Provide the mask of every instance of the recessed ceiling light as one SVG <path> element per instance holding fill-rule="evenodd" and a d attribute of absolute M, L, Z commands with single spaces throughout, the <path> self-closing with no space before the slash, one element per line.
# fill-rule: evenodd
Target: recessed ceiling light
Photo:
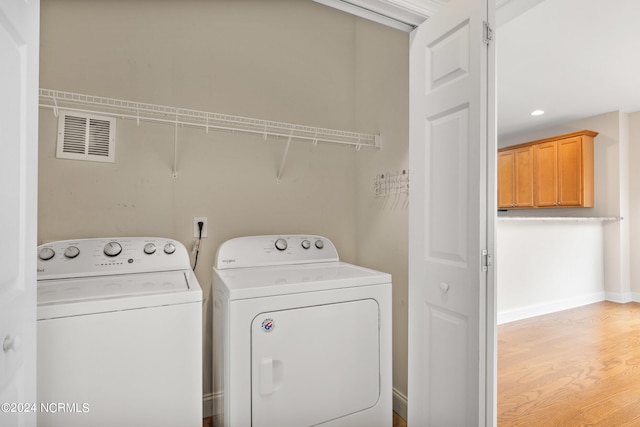
<path fill-rule="evenodd" d="M 535 110 L 529 114 L 532 116 L 539 116 L 544 114 L 544 111 L 542 110 Z"/>

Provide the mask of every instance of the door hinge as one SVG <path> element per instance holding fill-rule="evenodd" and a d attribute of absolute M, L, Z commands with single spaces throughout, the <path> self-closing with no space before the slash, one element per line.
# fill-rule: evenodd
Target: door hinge
<path fill-rule="evenodd" d="M 490 26 L 488 22 L 484 21 L 483 24 L 483 40 L 485 44 L 489 45 L 490 43 L 493 39 L 493 30 Z"/>
<path fill-rule="evenodd" d="M 487 249 L 483 249 L 481 253 L 482 255 L 482 271 L 487 273 L 489 266 L 493 265 L 492 264 L 492 256 L 488 251 Z"/>

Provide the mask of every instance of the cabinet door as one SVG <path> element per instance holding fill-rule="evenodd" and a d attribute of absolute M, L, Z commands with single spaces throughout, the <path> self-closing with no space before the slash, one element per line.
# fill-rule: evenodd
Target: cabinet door
<path fill-rule="evenodd" d="M 536 161 L 535 166 L 535 174 L 534 178 L 536 183 L 536 205 L 539 207 L 552 207 L 557 205 L 557 184 L 558 180 L 557 153 L 557 142 L 549 142 L 535 146 L 535 157 Z"/>
<path fill-rule="evenodd" d="M 583 179 L 582 166 L 582 138 L 576 137 L 561 140 L 557 142 L 558 146 L 558 204 L 561 206 L 582 206 L 582 183 Z"/>
<path fill-rule="evenodd" d="M 514 207 L 515 203 L 514 189 L 515 187 L 515 155 L 514 151 L 498 152 L 498 208 L 509 208 Z"/>
<path fill-rule="evenodd" d="M 518 207 L 534 207 L 534 200 L 533 183 L 534 179 L 533 172 L 533 147 L 529 146 L 515 150 L 515 206 Z"/>

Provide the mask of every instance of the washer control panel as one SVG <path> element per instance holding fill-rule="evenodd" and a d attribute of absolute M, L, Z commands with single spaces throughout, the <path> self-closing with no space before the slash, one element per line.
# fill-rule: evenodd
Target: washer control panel
<path fill-rule="evenodd" d="M 244 237 L 228 240 L 219 247 L 216 255 L 215 268 L 219 270 L 233 268 L 293 264 L 339 261 L 337 250 L 331 241 L 325 237 L 313 235 L 267 235 L 265 236 L 254 236 Z"/>
<path fill-rule="evenodd" d="M 39 246 L 37 252 L 38 280 L 46 279 L 80 277 L 113 274 L 123 274 L 190 269 L 190 261 L 186 249 L 181 243 L 171 239 L 161 238 L 133 237 L 104 238 L 69 240 L 53 242 Z"/>

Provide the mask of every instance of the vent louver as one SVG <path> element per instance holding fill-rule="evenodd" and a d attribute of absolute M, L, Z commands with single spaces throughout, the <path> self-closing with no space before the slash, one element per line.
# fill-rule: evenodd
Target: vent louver
<path fill-rule="evenodd" d="M 59 115 L 57 157 L 60 158 L 113 163 L 115 159 L 115 119 L 111 118 L 81 113 L 61 111 Z"/>

